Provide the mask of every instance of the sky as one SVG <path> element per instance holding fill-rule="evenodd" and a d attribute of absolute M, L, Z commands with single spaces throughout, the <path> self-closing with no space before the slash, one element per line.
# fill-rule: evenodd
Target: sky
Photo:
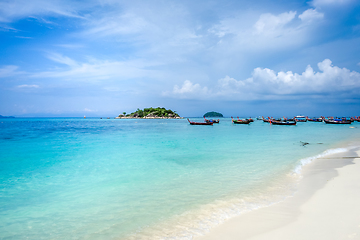
<path fill-rule="evenodd" d="M 23 117 L 74 117 L 89 116 L 114 117 L 124 112 L 128 113 L 147 107 L 164 107 L 175 111 L 182 116 L 200 116 L 209 111 L 221 112 L 226 116 L 292 116 L 296 115 L 321 116 L 360 116 L 360 0 L 275 0 L 271 1 L 259 0 L 250 1 L 236 0 L 184 0 L 180 1 L 166 0 L 127 1 L 113 0 L 91 0 L 85 1 L 63 0 L 0 0 L 0 115 Z"/>

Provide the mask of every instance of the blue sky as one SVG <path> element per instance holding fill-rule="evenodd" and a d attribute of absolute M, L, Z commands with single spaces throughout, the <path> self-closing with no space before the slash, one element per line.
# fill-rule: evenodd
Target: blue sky
<path fill-rule="evenodd" d="M 132 112 L 139 108 L 159 106 L 176 110 L 181 116 L 200 116 L 208 111 L 218 111 L 227 116 L 288 115 L 360 115 L 360 2 L 356 0 L 268 1 L 217 0 L 209 1 L 135 1 L 100 0 L 96 1 L 0 0 L 0 115 L 31 116 L 116 116 L 123 112 Z"/>

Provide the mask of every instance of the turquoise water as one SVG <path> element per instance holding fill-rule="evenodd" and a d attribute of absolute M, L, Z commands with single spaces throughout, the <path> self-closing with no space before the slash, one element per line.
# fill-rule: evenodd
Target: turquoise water
<path fill-rule="evenodd" d="M 300 123 L 296 126 L 275 126 L 259 121 L 246 125 L 233 125 L 230 119 L 221 119 L 220 123 L 212 126 L 190 126 L 186 119 L 131 119 L 29 118 L 25 119 L 0 119 L 0 238 L 13 239 L 145 239 L 188 238 L 198 235 L 231 216 L 279 201 L 295 191 L 300 172 L 296 170 L 304 159 L 323 153 L 326 149 L 337 148 L 339 143 L 358 136 L 360 123 L 348 125 L 327 125 L 323 123 Z M 300 141 L 310 143 L 304 147 Z"/>

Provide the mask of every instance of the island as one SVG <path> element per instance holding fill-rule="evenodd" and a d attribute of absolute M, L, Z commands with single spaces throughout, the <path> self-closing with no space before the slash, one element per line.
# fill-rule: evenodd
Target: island
<path fill-rule="evenodd" d="M 0 118 L 16 118 L 13 116 L 4 116 L 0 115 Z"/>
<path fill-rule="evenodd" d="M 176 112 L 169 109 L 161 108 L 159 107 L 155 108 L 149 107 L 151 108 L 145 108 L 142 110 L 138 109 L 134 112 L 129 114 L 126 114 L 126 112 L 123 112 L 123 114 L 119 114 L 119 116 L 115 118 L 117 119 L 130 118 L 135 118 L 154 119 L 179 119 L 181 118 Z"/>
<path fill-rule="evenodd" d="M 224 116 L 220 113 L 212 111 L 213 112 L 207 112 L 207 113 L 202 116 L 204 117 L 222 117 Z"/>

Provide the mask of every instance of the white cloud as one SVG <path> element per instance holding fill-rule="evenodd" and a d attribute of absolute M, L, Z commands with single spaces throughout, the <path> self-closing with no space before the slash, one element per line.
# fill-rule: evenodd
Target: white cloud
<path fill-rule="evenodd" d="M 133 13 L 117 13 L 119 14 L 109 16 L 105 16 L 100 19 L 96 19 L 96 21 L 91 22 L 92 25 L 90 30 L 86 33 L 98 36 L 117 35 L 123 35 L 139 33 L 154 27 L 147 21 L 142 17 L 137 15 Z"/>
<path fill-rule="evenodd" d="M 53 70 L 35 73 L 31 74 L 30 77 L 37 78 L 61 78 L 65 80 L 69 80 L 94 81 L 107 79 L 124 80 L 142 77 L 153 77 L 159 75 L 158 71 L 148 69 L 160 64 L 156 62 L 149 63 L 145 61 L 141 60 L 116 61 L 102 60 L 98 60 L 90 57 L 88 62 L 79 62 L 60 54 L 53 53 L 47 55 L 48 58 L 56 62 L 66 65 L 68 67 L 62 68 L 57 68 Z"/>
<path fill-rule="evenodd" d="M 320 96 L 324 94 L 333 94 L 347 92 L 351 92 L 350 97 L 354 94 L 360 95 L 360 73 L 345 68 L 341 68 L 332 65 L 332 63 L 328 58 L 323 61 L 318 63 L 319 72 L 315 72 L 309 64 L 305 71 L 300 74 L 289 71 L 285 72 L 281 71 L 277 73 L 273 70 L 266 68 L 255 68 L 250 78 L 243 80 L 237 80 L 228 76 L 218 80 L 217 85 L 209 89 L 206 87 L 201 88 L 199 84 L 194 84 L 186 80 L 181 88 L 175 85 L 173 92 L 175 97 L 188 93 L 192 93 L 192 98 L 216 97 L 224 99 L 250 100 L 263 99 L 282 99 L 293 98 L 300 95 L 313 96 Z"/>
<path fill-rule="evenodd" d="M 55 0 L 54 1 L 40 0 L 34 0 L 30 1 L 26 0 L 13 0 L 11 1 L 4 1 L 0 2 L 0 22 L 10 22 L 17 19 L 25 18 L 38 15 L 40 16 L 53 15 L 59 15 L 69 17 L 82 18 L 77 12 L 84 4 L 77 5 L 72 3 L 71 1 L 67 2 Z M 43 23 L 47 20 L 43 19 Z"/>
<path fill-rule="evenodd" d="M 181 98 L 202 98 L 209 94 L 210 94 L 207 87 L 201 87 L 200 84 L 194 84 L 190 81 L 189 80 L 185 80 L 182 86 L 180 87 L 177 85 L 174 86 L 172 93 L 167 92 L 163 92 L 163 95 L 168 96 L 175 96 Z"/>
<path fill-rule="evenodd" d="M 84 48 L 84 45 L 78 44 L 56 44 L 53 46 L 65 48 L 67 49 L 71 49 Z"/>
<path fill-rule="evenodd" d="M 18 70 L 18 66 L 10 65 L 6 65 L 8 66 L 5 66 L 1 68 L 0 69 L 0 78 L 3 78 L 12 76 L 17 75 L 23 73 L 16 70 Z"/>
<path fill-rule="evenodd" d="M 271 34 L 280 30 L 287 24 L 291 22 L 295 17 L 297 12 L 291 11 L 289 12 L 282 13 L 276 16 L 272 14 L 268 13 L 266 14 L 262 14 L 259 19 L 255 24 L 254 27 L 256 31 L 256 33 L 261 34 Z"/>
<path fill-rule="evenodd" d="M 60 55 L 62 54 L 53 53 L 49 53 L 47 56 L 49 59 L 55 62 L 61 63 L 62 64 L 67 65 L 71 67 L 77 67 L 79 66 L 77 62 L 70 58 L 66 56 Z"/>
<path fill-rule="evenodd" d="M 225 18 L 217 24 L 210 28 L 208 32 L 220 39 L 216 47 L 220 53 L 226 52 L 230 49 L 229 54 L 233 54 L 236 52 L 243 55 L 252 53 L 253 54 L 259 52 L 265 53 L 273 51 L 291 49 L 302 46 L 308 43 L 313 39 L 319 37 L 313 31 L 319 27 L 324 16 L 324 14 L 319 12 L 315 9 L 309 9 L 298 15 L 296 11 L 289 11 L 281 13 L 277 15 L 270 13 L 262 14 L 256 18 L 253 16 L 247 16 L 247 20 L 242 17 Z"/>
<path fill-rule="evenodd" d="M 7 26 L 0 26 L 0 31 L 7 32 L 17 32 L 20 30 Z M 1 23 L 1 19 L 0 17 L 0 21 Z"/>
<path fill-rule="evenodd" d="M 16 38 L 27 39 L 34 39 L 32 37 L 20 36 L 15 36 Z"/>
<path fill-rule="evenodd" d="M 19 88 L 39 88 L 39 85 L 29 85 L 26 84 L 17 86 Z"/>
<path fill-rule="evenodd" d="M 315 9 L 309 9 L 303 12 L 303 13 L 299 15 L 299 18 L 304 22 L 310 23 L 314 21 L 323 19 L 324 18 L 324 14 L 319 12 Z"/>

